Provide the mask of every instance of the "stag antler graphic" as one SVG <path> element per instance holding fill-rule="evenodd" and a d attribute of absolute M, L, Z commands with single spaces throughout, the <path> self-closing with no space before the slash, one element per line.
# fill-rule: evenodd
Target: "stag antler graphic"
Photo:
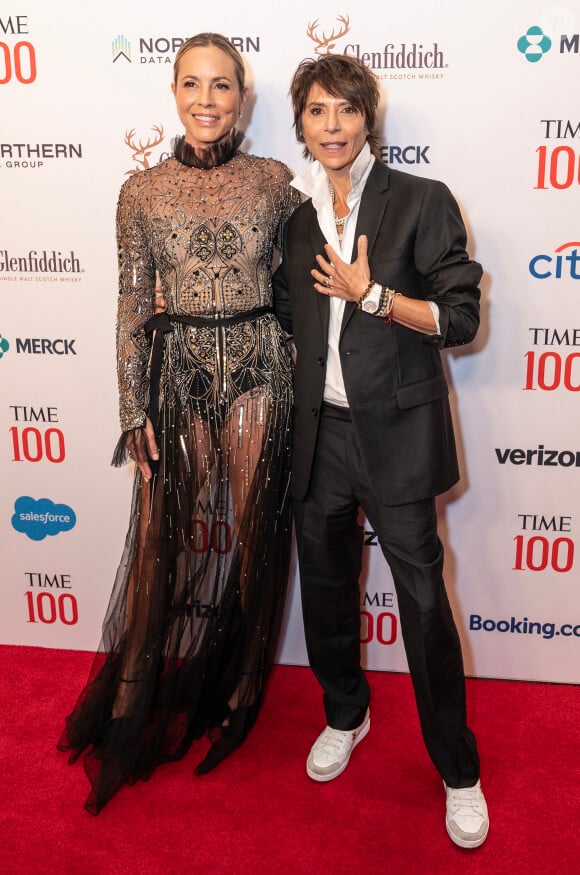
<path fill-rule="evenodd" d="M 126 175 L 131 175 L 142 170 L 149 168 L 149 164 L 148 159 L 151 154 L 152 148 L 160 144 L 164 138 L 163 126 L 159 125 L 153 125 L 151 129 L 158 135 L 152 139 L 148 139 L 144 144 L 140 139 L 138 145 L 134 142 L 135 130 L 126 131 L 124 141 L 127 146 L 133 151 L 132 159 L 141 166 L 127 171 Z"/>
<path fill-rule="evenodd" d="M 343 26 L 335 33 L 334 29 L 328 37 L 324 31 L 321 38 L 316 32 L 319 25 L 318 19 L 308 24 L 307 33 L 308 37 L 314 41 L 317 45 L 314 52 L 318 55 L 323 55 L 332 52 L 336 45 L 336 41 L 348 33 L 349 29 L 349 16 L 340 15 L 336 18 Z"/>

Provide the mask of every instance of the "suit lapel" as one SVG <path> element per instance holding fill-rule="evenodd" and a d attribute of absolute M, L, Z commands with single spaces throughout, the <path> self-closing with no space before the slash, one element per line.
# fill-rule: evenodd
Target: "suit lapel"
<path fill-rule="evenodd" d="M 316 212 L 311 204 L 310 215 L 307 236 L 313 251 L 313 255 L 324 254 L 324 247 L 327 241 L 322 232 L 319 225 Z M 310 293 L 316 297 L 316 305 L 318 310 L 322 337 L 326 338 L 328 334 L 330 306 L 328 297 L 317 292 L 313 286 L 315 279 L 311 277 L 311 288 Z M 312 264 L 312 269 L 318 265 L 313 257 Z"/>
<path fill-rule="evenodd" d="M 359 209 L 352 252 L 351 261 L 356 260 L 358 239 L 362 235 L 366 235 L 368 240 L 368 253 L 369 261 L 372 254 L 378 231 L 388 206 L 389 198 L 388 190 L 389 184 L 389 172 L 385 165 L 377 159 L 374 164 L 364 188 Z M 357 308 L 355 302 L 346 302 L 341 329 L 341 337 L 346 326 Z"/>

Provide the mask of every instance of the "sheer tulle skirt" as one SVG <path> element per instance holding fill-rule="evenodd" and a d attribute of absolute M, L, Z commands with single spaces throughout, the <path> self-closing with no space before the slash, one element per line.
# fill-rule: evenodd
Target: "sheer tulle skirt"
<path fill-rule="evenodd" d="M 174 399 L 167 399 L 162 409 L 159 436 L 161 453 L 157 472 L 148 484 L 136 473 L 128 535 L 103 627 L 103 636 L 89 679 L 66 723 L 58 748 L 71 751 L 71 762 L 84 753 L 84 765 L 92 786 L 85 808 L 95 815 L 122 785 L 148 778 L 157 765 L 183 757 L 194 740 L 207 733 L 212 743 L 206 758 L 195 768 L 198 775 L 210 770 L 243 741 L 258 715 L 279 632 L 288 575 L 291 536 L 288 493 L 291 392 L 289 381 L 275 399 L 269 386 L 258 387 L 240 396 L 226 411 L 203 416 L 194 404 L 183 409 Z"/>

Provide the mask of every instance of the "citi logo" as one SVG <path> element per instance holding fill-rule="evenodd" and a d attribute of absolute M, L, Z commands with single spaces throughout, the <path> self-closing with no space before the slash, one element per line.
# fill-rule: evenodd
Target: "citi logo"
<path fill-rule="evenodd" d="M 537 449 L 508 449 L 494 448 L 499 464 L 504 465 L 508 462 L 515 465 L 562 467 L 580 467 L 580 451 L 549 449 L 545 449 L 544 444 L 539 444 Z"/>
<path fill-rule="evenodd" d="M 565 243 L 556 248 L 553 254 L 538 254 L 529 261 L 529 273 L 536 279 L 542 280 L 551 278 L 556 279 L 568 278 L 576 280 L 580 279 L 580 241 Z"/>

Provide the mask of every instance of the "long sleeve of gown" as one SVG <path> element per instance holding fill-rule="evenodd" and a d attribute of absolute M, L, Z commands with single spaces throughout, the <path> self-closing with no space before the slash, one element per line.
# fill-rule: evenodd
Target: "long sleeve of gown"
<path fill-rule="evenodd" d="M 147 364 L 149 348 L 148 342 L 140 330 L 154 312 L 155 265 L 147 240 L 142 210 L 143 182 L 139 173 L 130 178 L 121 189 L 117 211 L 117 235 L 119 278 L 119 290 L 117 324 L 117 364 L 119 395 L 119 410 L 121 429 L 124 433 L 145 423 L 148 400 Z"/>

